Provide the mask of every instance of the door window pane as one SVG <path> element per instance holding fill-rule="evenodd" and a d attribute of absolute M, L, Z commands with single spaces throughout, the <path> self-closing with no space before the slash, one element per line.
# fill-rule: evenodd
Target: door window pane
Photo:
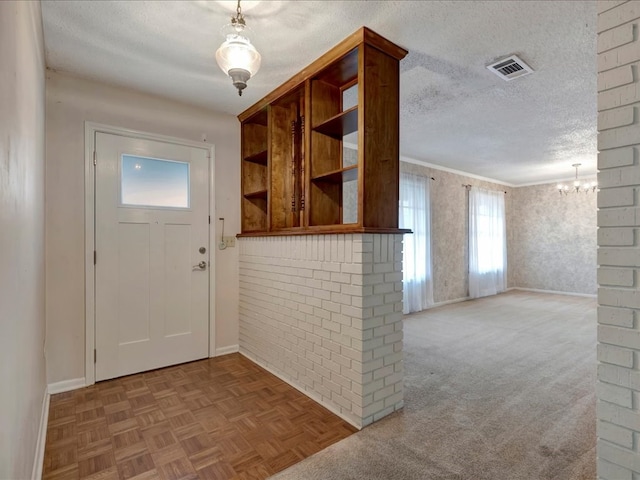
<path fill-rule="evenodd" d="M 159 207 L 190 208 L 189 184 L 189 163 L 128 155 L 122 155 L 121 176 L 121 203 L 125 205 Z"/>

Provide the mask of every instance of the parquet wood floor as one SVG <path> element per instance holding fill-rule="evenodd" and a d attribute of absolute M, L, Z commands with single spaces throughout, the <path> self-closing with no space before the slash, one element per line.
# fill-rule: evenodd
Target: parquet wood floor
<path fill-rule="evenodd" d="M 51 396 L 45 453 L 43 480 L 96 479 L 107 480 L 146 479 L 179 480 L 263 479 L 352 434 L 356 429 L 276 377 L 239 354 L 232 354 L 98 383 L 92 386 Z"/>

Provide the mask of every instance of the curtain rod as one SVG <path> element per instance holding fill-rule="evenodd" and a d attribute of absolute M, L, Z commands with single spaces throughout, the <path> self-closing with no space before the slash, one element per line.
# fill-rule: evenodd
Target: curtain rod
<path fill-rule="evenodd" d="M 432 176 L 427 175 L 426 177 L 425 176 L 421 174 L 417 174 L 410 172 L 401 172 L 403 173 L 407 173 L 411 175 L 414 175 L 419 176 L 425 178 L 429 178 L 430 179 L 434 181 L 436 180 L 436 178 Z"/>
<path fill-rule="evenodd" d="M 461 185 L 467 189 L 467 190 L 471 188 L 473 186 L 470 184 L 463 184 Z M 505 194 L 507 194 L 507 191 L 501 191 Z M 498 190 L 496 191 L 500 191 L 502 190 Z"/>

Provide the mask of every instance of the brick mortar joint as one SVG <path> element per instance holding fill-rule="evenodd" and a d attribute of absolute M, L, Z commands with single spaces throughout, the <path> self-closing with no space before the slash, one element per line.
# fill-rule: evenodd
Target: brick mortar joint
<path fill-rule="evenodd" d="M 626 19 L 619 23 L 612 26 L 604 30 L 598 31 L 597 34 L 599 36 L 623 26 L 636 22 L 640 20 L 640 16 L 630 19 Z M 598 14 L 597 24 L 601 23 L 599 17 L 605 13 L 607 13 L 614 9 L 619 7 L 625 4 L 621 4 L 605 12 Z M 622 44 L 606 51 L 609 52 L 627 44 Z M 597 52 L 598 55 L 606 52 L 605 51 Z M 634 1 L 636 0 L 629 0 Z"/>

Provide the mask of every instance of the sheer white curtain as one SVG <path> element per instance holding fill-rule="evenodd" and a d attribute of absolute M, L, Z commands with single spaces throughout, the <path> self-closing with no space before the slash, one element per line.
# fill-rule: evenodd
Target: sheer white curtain
<path fill-rule="evenodd" d="M 431 266 L 430 205 L 429 178 L 412 174 L 402 173 L 400 177 L 400 211 L 399 220 L 400 228 L 408 228 L 414 232 L 404 236 L 403 257 L 403 313 L 409 313 L 423 310 L 433 304 L 433 282 Z"/>
<path fill-rule="evenodd" d="M 504 192 L 484 190 L 473 186 L 469 192 L 469 297 L 474 298 L 493 295 L 506 289 L 506 240 Z"/>

